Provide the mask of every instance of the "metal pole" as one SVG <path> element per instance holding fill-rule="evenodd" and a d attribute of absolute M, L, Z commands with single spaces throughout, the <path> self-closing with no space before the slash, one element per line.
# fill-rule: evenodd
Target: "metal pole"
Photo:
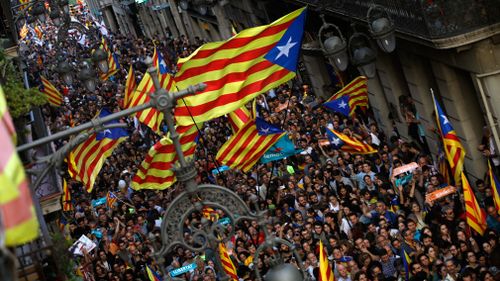
<path fill-rule="evenodd" d="M 17 151 L 20 152 L 57 140 L 76 134 L 88 129 L 95 128 L 101 126 L 105 123 L 112 121 L 149 108 L 153 106 L 151 102 L 147 102 L 138 106 L 126 109 L 116 113 L 111 114 L 102 118 L 95 118 L 90 121 L 80 125 L 54 134 L 34 141 L 17 147 Z"/>

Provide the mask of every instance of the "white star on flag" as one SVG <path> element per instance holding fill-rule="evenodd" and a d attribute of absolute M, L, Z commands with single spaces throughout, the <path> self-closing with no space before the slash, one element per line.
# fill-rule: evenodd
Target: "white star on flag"
<path fill-rule="evenodd" d="M 282 56 L 283 55 L 285 55 L 287 57 L 289 56 L 289 52 L 291 48 L 297 44 L 297 42 L 290 42 L 292 41 L 292 37 L 290 37 L 285 45 L 279 46 L 277 46 L 279 52 L 275 59 L 276 60 Z"/>
<path fill-rule="evenodd" d="M 339 146 L 340 142 L 340 139 L 338 138 L 333 138 L 333 140 L 331 141 L 335 146 Z"/>
<path fill-rule="evenodd" d="M 348 103 L 345 103 L 342 99 L 341 103 L 338 104 L 338 107 L 344 109 L 342 108 L 346 108 L 347 104 Z"/>
<path fill-rule="evenodd" d="M 112 133 L 110 129 L 107 129 L 103 131 L 103 135 L 106 135 L 108 132 L 111 136 Z"/>
<path fill-rule="evenodd" d="M 162 60 L 161 59 L 160 64 L 162 68 L 166 68 L 166 64 L 164 60 Z"/>
<path fill-rule="evenodd" d="M 450 123 L 449 122 L 448 118 L 444 115 L 441 115 L 441 116 L 443 119 L 443 125 Z"/>
<path fill-rule="evenodd" d="M 261 128 L 261 132 L 265 134 L 267 134 L 270 130 L 270 128 L 269 127 L 265 128 L 263 128 L 265 127 Z"/>

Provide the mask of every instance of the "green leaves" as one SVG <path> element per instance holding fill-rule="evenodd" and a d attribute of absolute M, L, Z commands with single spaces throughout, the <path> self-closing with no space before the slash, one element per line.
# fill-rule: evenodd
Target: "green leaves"
<path fill-rule="evenodd" d="M 12 58 L 6 56 L 3 50 L 0 50 L 0 83 L 4 90 L 10 114 L 15 119 L 27 114 L 33 106 L 39 106 L 47 103 L 46 97 L 36 88 L 25 89 L 21 75 L 19 71 L 12 62 Z"/>

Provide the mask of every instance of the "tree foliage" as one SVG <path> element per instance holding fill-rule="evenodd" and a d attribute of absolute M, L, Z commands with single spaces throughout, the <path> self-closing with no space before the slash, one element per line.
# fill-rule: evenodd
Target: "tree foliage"
<path fill-rule="evenodd" d="M 13 58 L 6 56 L 3 50 L 0 50 L 0 84 L 2 85 L 6 98 L 9 111 L 13 119 L 18 118 L 28 113 L 33 106 L 39 106 L 47 103 L 46 97 L 36 88 L 25 89 L 20 71 L 17 70 L 12 61 Z"/>

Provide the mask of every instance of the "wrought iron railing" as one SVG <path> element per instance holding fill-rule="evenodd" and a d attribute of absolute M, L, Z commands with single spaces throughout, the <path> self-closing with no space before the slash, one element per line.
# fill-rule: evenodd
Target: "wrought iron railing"
<path fill-rule="evenodd" d="M 397 31 L 423 38 L 430 39 L 441 39 L 470 32 L 493 24 L 500 23 L 500 0 L 329 0 L 325 1 L 311 0 L 300 0 L 299 2 L 311 4 L 313 6 L 324 3 L 326 10 L 351 18 L 362 20 L 366 20 L 367 11 L 371 5 L 376 4 L 383 6 L 390 14 L 396 26 Z"/>

